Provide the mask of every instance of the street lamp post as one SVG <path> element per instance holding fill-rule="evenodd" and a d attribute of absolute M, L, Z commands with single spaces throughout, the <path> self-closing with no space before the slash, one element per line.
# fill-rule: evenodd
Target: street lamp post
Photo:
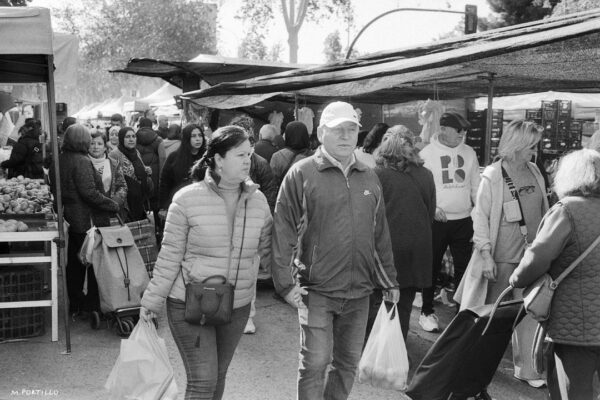
<path fill-rule="evenodd" d="M 465 11 L 459 11 L 440 9 L 412 8 L 400 8 L 387 11 L 374 18 L 363 27 L 356 36 L 348 48 L 345 59 L 349 58 L 355 44 L 364 31 L 376 21 L 390 14 L 405 11 L 434 12 L 461 14 L 466 16 L 466 20 L 465 31 L 469 27 L 471 31 L 474 27 L 473 33 L 476 29 L 477 13 L 477 7 L 472 5 L 465 5 Z M 474 24 L 468 22 L 474 20 Z M 464 33 L 471 33 L 473 32 L 467 31 Z"/>

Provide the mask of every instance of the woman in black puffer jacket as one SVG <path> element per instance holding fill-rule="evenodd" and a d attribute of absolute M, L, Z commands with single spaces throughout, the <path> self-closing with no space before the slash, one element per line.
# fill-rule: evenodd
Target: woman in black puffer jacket
<path fill-rule="evenodd" d="M 88 279 L 87 284 L 87 294 L 82 293 L 86 274 L 86 267 L 78 260 L 78 253 L 83 243 L 87 232 L 91 227 L 91 222 L 96 212 L 109 212 L 117 214 L 120 205 L 97 189 L 95 182 L 95 170 L 88 155 L 91 139 L 88 129 L 82 125 L 76 124 L 68 128 L 63 139 L 62 152 L 59 157 L 60 169 L 60 179 L 62 190 L 62 200 L 64 208 L 64 218 L 69 224 L 69 243 L 66 275 L 67 281 L 67 289 L 70 302 L 70 313 L 78 313 L 82 311 L 92 311 L 99 310 L 98 288 L 92 268 L 87 268 Z"/>

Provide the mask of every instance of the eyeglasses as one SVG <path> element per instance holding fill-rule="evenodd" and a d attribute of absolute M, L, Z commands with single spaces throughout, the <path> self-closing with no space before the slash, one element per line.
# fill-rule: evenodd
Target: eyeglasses
<path fill-rule="evenodd" d="M 535 192 L 535 186 L 530 185 L 528 186 L 520 187 L 518 191 L 519 195 L 531 194 Z"/>

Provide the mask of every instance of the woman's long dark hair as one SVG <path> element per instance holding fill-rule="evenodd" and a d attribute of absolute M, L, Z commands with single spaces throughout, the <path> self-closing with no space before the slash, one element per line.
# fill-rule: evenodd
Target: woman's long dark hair
<path fill-rule="evenodd" d="M 382 123 L 376 123 L 366 136 L 363 143 L 363 150 L 364 152 L 372 154 L 375 149 L 380 145 L 383 137 L 389 128 L 388 124 Z"/>
<path fill-rule="evenodd" d="M 217 153 L 223 158 L 229 150 L 238 146 L 247 140 L 249 140 L 249 136 L 245 129 L 241 127 L 232 125 L 228 125 L 220 128 L 214 132 L 205 152 L 201 159 L 194 163 L 191 172 L 191 176 L 194 181 L 200 181 L 204 179 L 204 173 L 207 167 L 214 171 L 216 167 L 214 158 Z"/>
<path fill-rule="evenodd" d="M 206 150 L 207 144 L 203 129 L 200 125 L 194 124 L 188 124 L 183 128 L 182 133 L 181 145 L 176 151 L 175 160 L 175 164 L 174 166 L 176 170 L 183 170 L 190 171 L 194 161 L 202 157 Z M 196 128 L 200 131 L 203 138 L 203 143 L 196 156 L 192 154 L 191 135 Z"/>

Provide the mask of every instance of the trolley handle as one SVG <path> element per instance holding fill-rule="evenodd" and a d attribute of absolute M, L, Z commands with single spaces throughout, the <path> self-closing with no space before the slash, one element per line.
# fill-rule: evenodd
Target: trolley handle
<path fill-rule="evenodd" d="M 120 214 L 118 213 L 116 213 L 116 216 L 121 226 L 124 226 L 125 224 Z"/>
<path fill-rule="evenodd" d="M 520 299 L 503 302 L 502 303 L 502 299 L 514 289 L 512 286 L 508 286 L 498 297 L 493 306 L 487 323 L 481 335 L 484 336 L 487 332 L 487 331 L 490 326 L 495 314 L 497 310 L 500 305 L 505 306 L 516 304 L 520 304 L 524 301 Z M 513 324 L 513 331 L 516 326 L 518 321 L 521 314 L 521 310 L 517 315 Z"/>

